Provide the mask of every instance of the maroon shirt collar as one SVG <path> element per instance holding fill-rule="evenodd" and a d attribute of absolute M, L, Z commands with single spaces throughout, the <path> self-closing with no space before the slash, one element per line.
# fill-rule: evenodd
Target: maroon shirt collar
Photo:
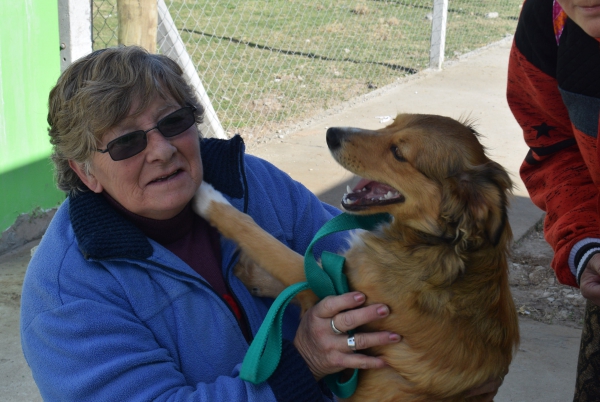
<path fill-rule="evenodd" d="M 189 233 L 192 229 L 194 218 L 194 213 L 190 202 L 186 206 L 179 214 L 172 218 L 164 220 L 158 220 L 144 217 L 136 214 L 128 210 L 119 203 L 106 192 L 102 192 L 102 194 L 111 206 L 142 231 L 148 237 L 154 240 L 163 246 L 168 245 L 182 238 Z"/>

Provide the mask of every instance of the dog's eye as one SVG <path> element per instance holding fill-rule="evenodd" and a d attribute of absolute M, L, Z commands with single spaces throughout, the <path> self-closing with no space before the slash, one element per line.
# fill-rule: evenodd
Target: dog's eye
<path fill-rule="evenodd" d="M 395 158 L 396 159 L 401 162 L 406 162 L 407 160 L 403 156 L 401 153 L 401 152 L 397 146 L 393 146 L 392 145 L 391 150 Z"/>

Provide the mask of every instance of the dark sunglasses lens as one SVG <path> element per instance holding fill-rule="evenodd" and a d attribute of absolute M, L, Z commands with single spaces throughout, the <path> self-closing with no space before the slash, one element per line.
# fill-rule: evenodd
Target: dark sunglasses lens
<path fill-rule="evenodd" d="M 185 107 L 178 110 L 163 118 L 157 125 L 158 130 L 166 137 L 171 137 L 180 134 L 192 126 L 195 122 L 195 118 L 193 110 L 191 107 Z"/>
<path fill-rule="evenodd" d="M 145 149 L 147 144 L 146 133 L 140 130 L 122 136 L 114 140 L 107 144 L 107 148 L 112 159 L 116 161 L 126 159 L 135 155 Z"/>

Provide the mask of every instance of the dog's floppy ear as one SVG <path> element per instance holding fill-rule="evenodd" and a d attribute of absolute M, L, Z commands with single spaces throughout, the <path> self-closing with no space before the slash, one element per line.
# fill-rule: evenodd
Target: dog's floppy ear
<path fill-rule="evenodd" d="M 450 178 L 444 182 L 442 209 L 441 218 L 446 224 L 446 235 L 452 235 L 459 252 L 476 247 L 477 248 L 487 241 L 495 246 L 499 243 L 506 228 L 507 216 L 508 193 L 512 188 L 512 183 L 506 171 L 497 163 L 490 161 L 482 165 L 473 167 Z"/>

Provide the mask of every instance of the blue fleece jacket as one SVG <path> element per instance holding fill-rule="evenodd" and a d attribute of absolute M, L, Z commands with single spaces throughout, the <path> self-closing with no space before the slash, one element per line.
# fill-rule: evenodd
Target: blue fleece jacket
<path fill-rule="evenodd" d="M 328 399 L 327 393 L 315 380 L 292 343 L 298 323 L 298 310 L 290 307 L 284 322 L 284 343 L 282 359 L 275 373 L 266 384 L 254 385 L 238 378 L 241 363 L 249 346 L 230 307 L 201 276 L 168 250 L 147 237 L 106 203 L 101 195 L 87 192 L 66 200 L 58 210 L 29 265 L 23 287 L 21 305 L 21 334 L 23 351 L 43 398 L 52 401 L 119 401 L 136 400 L 237 401 L 314 401 Z M 259 225 L 296 251 L 303 254 L 318 228 L 340 211 L 321 202 L 305 188 L 265 161 L 244 154 L 242 140 L 236 136 L 233 140 L 202 140 L 202 154 L 205 179 L 225 194 L 233 205 L 251 215 Z M 222 238 L 222 270 L 227 285 L 243 310 L 243 317 L 254 335 L 258 329 L 272 300 L 252 297 L 232 272 L 238 256 L 233 242 Z M 320 250 L 340 251 L 343 239 L 333 236 L 320 244 Z"/>

